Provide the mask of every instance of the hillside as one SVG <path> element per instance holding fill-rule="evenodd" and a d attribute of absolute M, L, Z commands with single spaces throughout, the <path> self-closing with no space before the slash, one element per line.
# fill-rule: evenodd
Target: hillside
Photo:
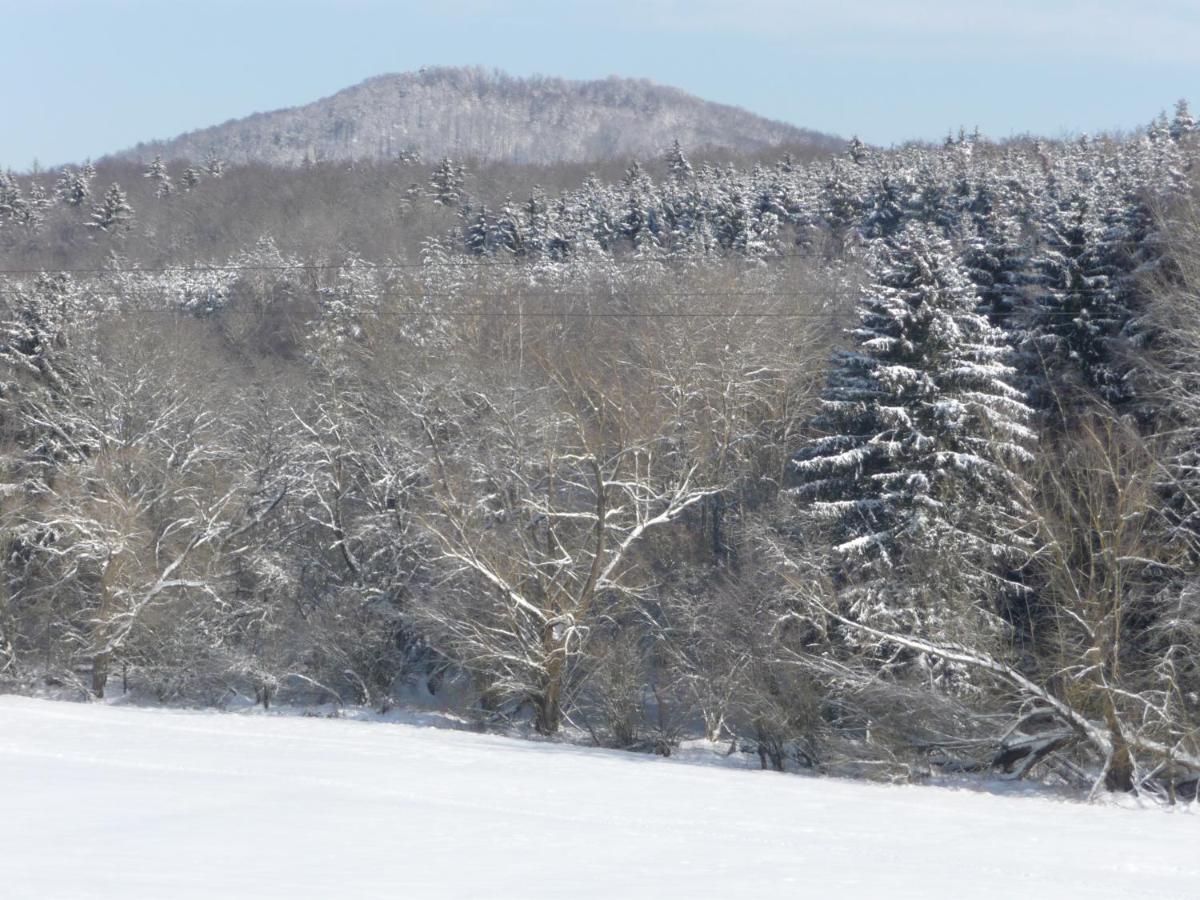
<path fill-rule="evenodd" d="M 337 160 L 389 158 L 411 150 L 430 160 L 443 156 L 520 163 L 544 163 L 655 157 L 674 139 L 689 150 L 708 147 L 748 153 L 775 144 L 840 147 L 841 142 L 833 137 L 757 116 L 740 108 L 708 102 L 679 90 L 644 81 L 618 78 L 583 82 L 541 77 L 519 78 L 475 68 L 430 68 L 419 72 L 378 76 L 308 105 L 253 115 L 165 140 L 143 143 L 116 156 L 145 161 L 160 153 L 166 159 L 202 159 L 212 151 L 232 163 L 296 164 L 306 159 Z"/>
<path fill-rule="evenodd" d="M 1184 810 L 1102 808 L 1035 797 L 1007 797 L 929 787 L 893 787 L 688 764 L 651 757 L 406 725 L 295 717 L 156 711 L 0 697 L 0 794 L 6 799 L 0 841 L 5 850 L 5 897 L 14 900 L 61 898 L 325 897 L 696 897 L 823 896 L 912 898 L 947 897 L 1161 898 L 1194 896 L 1200 870 L 1195 855 L 1200 819 Z"/>

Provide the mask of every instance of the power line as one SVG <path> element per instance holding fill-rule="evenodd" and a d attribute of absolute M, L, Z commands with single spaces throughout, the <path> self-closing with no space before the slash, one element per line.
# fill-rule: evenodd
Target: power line
<path fill-rule="evenodd" d="M 362 319 L 405 318 L 557 318 L 580 319 L 789 319 L 831 322 L 844 321 L 851 322 L 855 319 L 854 310 L 834 311 L 793 311 L 742 309 L 668 311 L 582 311 L 566 309 L 554 310 L 541 309 L 527 310 L 448 309 L 406 310 L 391 309 L 375 310 L 364 315 Z M 220 312 L 224 307 L 207 308 L 198 306 L 194 308 L 109 309 L 97 308 L 75 310 L 81 313 L 94 316 L 145 316 L 150 315 L 183 318 L 189 317 L 198 318 L 200 314 Z M 1038 318 L 1081 318 L 1081 312 L 1065 310 L 1045 310 L 1037 313 Z M 794 295 L 776 295 L 785 298 Z"/>
<path fill-rule="evenodd" d="M 115 270 L 108 267 L 0 269 L 0 275 L 32 275 L 87 274 L 118 275 L 146 273 L 159 274 L 170 272 L 317 271 L 352 269 L 387 271 L 444 267 L 467 268 L 534 268 L 539 262 L 521 259 L 510 260 L 470 260 L 454 259 L 430 262 L 378 263 L 357 262 L 353 263 L 302 263 L 271 265 L 213 264 L 170 265 L 122 270 Z M 740 255 L 712 258 L 685 256 L 660 258 L 622 257 L 606 257 L 603 266 L 677 265 L 682 264 L 708 265 L 733 262 L 754 265 L 786 259 L 808 259 L 803 254 L 778 254 L 756 259 Z M 572 260 L 563 261 L 545 260 L 550 265 L 568 265 Z"/>

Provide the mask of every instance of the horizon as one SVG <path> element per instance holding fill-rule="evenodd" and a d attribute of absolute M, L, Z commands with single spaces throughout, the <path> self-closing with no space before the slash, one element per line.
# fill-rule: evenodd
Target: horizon
<path fill-rule="evenodd" d="M 1117 0 L 1014 1 L 1005 12 L 960 9 L 948 0 L 897 3 L 869 0 L 848 11 L 823 0 L 796 7 L 781 0 L 746 0 L 734 14 L 711 0 L 682 4 L 680 0 L 620 1 L 603 9 L 556 10 L 547 0 L 503 4 L 490 0 L 451 0 L 432 10 L 422 5 L 371 0 L 233 3 L 229 0 L 182 0 L 165 8 L 149 0 L 50 0 L 36 5 L 0 0 L 0 10 L 14 35 L 54 34 L 53 66 L 40 41 L 17 41 L 0 63 L 0 76 L 11 85 L 38 73 L 37 88 L 10 93 L 0 166 L 26 170 L 36 162 L 43 169 L 103 156 L 258 113 L 306 105 L 374 77 L 435 67 L 496 69 L 519 79 L 537 75 L 574 81 L 637 78 L 795 126 L 886 147 L 912 141 L 936 141 L 961 127 L 997 140 L 1029 134 L 1051 138 L 1136 131 L 1180 98 L 1196 97 L 1200 65 L 1186 49 L 1200 37 L 1200 11 L 1179 0 L 1151 0 L 1131 10 Z M 190 47 L 204 48 L 200 66 L 179 51 L 183 32 Z M 96 64 L 96 52 L 116 44 L 130 47 Z M 90 86 L 82 104 L 79 84 Z"/>

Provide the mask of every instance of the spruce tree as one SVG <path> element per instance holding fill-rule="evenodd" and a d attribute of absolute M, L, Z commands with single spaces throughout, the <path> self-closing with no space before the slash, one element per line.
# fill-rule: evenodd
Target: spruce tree
<path fill-rule="evenodd" d="M 154 184 L 155 197 L 159 199 L 165 198 L 172 192 L 173 188 L 166 166 L 160 156 L 156 155 L 145 173 L 144 177 L 151 179 Z"/>
<path fill-rule="evenodd" d="M 456 166 L 450 158 L 444 156 L 433 173 L 430 182 L 430 193 L 433 200 L 436 204 L 444 206 L 456 206 L 463 200 L 464 194 L 465 172 L 461 166 Z"/>
<path fill-rule="evenodd" d="M 469 253 L 476 256 L 483 256 L 490 253 L 498 234 L 497 228 L 493 225 L 489 211 L 485 205 L 481 205 L 479 209 L 466 223 L 464 227 L 464 243 Z"/>
<path fill-rule="evenodd" d="M 207 156 L 204 163 L 204 169 L 207 174 L 214 179 L 218 179 L 223 176 L 224 168 L 224 162 L 216 152 L 212 149 Z"/>
<path fill-rule="evenodd" d="M 978 311 L 979 299 L 949 242 L 930 227 L 914 223 L 872 250 L 873 284 L 862 297 L 859 325 L 850 332 L 852 346 L 835 357 L 814 428 L 820 432 L 793 458 L 798 484 L 793 490 L 805 515 L 821 525 L 833 548 L 834 573 L 846 612 L 873 626 L 949 640 L 1003 630 L 1002 599 L 1021 589 L 1005 577 L 1024 549 L 1013 535 L 1023 483 L 1018 468 L 1029 459 L 1033 435 L 1025 423 L 1030 411 L 1011 381 L 1014 374 L 1001 333 Z"/>
<path fill-rule="evenodd" d="M 683 153 L 679 143 L 676 139 L 666 153 L 666 163 L 672 180 L 679 182 L 690 180 L 694 175 L 692 166 Z"/>
<path fill-rule="evenodd" d="M 11 171 L 7 172 L 0 171 L 0 228 L 7 223 L 19 224 L 23 222 L 27 213 L 26 201 L 25 201 L 15 176 Z"/>
<path fill-rule="evenodd" d="M 61 171 L 60 176 L 54 186 L 54 194 L 58 201 L 72 207 L 81 207 L 88 202 L 91 196 L 91 189 L 90 185 L 91 177 L 87 174 L 87 170 L 72 170 L 68 167 L 64 167 Z"/>
<path fill-rule="evenodd" d="M 1198 127 L 1195 119 L 1190 112 L 1189 104 L 1185 98 L 1176 102 L 1175 113 L 1169 128 L 1170 135 L 1173 140 L 1178 141 L 1192 134 Z"/>
<path fill-rule="evenodd" d="M 1040 372 L 1040 385 L 1031 391 L 1036 405 L 1059 419 L 1070 419 L 1089 394 L 1115 404 L 1126 398 L 1123 373 L 1115 355 L 1115 342 L 1132 317 L 1118 286 L 1118 255 L 1122 241 L 1119 225 L 1120 212 L 1111 214 L 1106 224 L 1087 197 L 1077 192 L 1063 208 L 1051 208 L 1044 213 L 1042 243 L 1033 261 L 1035 289 L 1032 319 L 1024 351 L 1034 360 L 1031 367 Z"/>
<path fill-rule="evenodd" d="M 128 230 L 131 226 L 133 214 L 133 210 L 118 184 L 113 183 L 103 197 L 101 203 L 93 207 L 92 220 L 88 225 L 101 231 L 117 233 Z"/>

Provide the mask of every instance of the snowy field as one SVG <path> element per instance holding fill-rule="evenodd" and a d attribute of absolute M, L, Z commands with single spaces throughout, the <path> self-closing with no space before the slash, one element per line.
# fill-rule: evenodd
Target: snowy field
<path fill-rule="evenodd" d="M 1200 816 L 1191 811 L 1090 806 L 1030 796 L 1004 796 L 932 787 L 888 787 L 700 765 L 404 724 L 259 715 L 161 711 L 0 697 L 0 896 L 7 899 L 155 898 L 524 898 L 743 897 L 836 898 L 1200 898 Z"/>

